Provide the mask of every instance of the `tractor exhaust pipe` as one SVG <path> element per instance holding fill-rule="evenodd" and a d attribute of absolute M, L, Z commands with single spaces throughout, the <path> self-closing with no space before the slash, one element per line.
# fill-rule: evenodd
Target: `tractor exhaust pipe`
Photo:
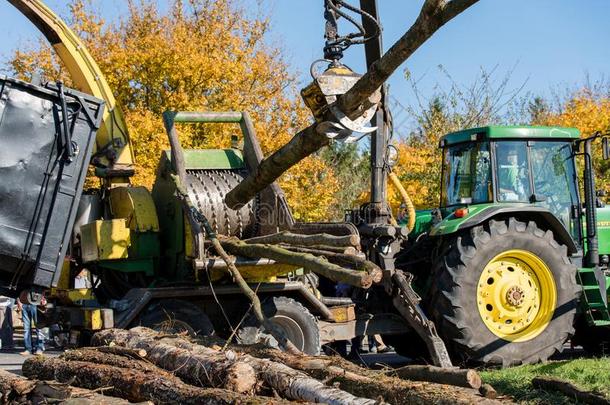
<path fill-rule="evenodd" d="M 591 143 L 597 138 L 595 136 L 584 140 L 584 158 L 585 162 L 584 171 L 584 184 L 585 204 L 586 226 L 586 239 L 587 247 L 586 262 L 591 267 L 599 266 L 599 251 L 597 233 L 596 206 L 595 183 L 595 179 L 593 171 L 591 147 Z"/>

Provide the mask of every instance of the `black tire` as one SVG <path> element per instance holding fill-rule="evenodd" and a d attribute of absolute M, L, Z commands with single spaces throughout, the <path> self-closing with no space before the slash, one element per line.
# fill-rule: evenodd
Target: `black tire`
<path fill-rule="evenodd" d="M 289 340 L 300 350 L 309 355 L 318 355 L 321 349 L 319 327 L 316 319 L 307 308 L 300 303 L 290 298 L 279 296 L 281 297 L 273 297 L 265 300 L 262 305 L 263 312 L 267 318 L 283 332 L 285 337 Z M 258 343 L 269 336 L 264 333 L 253 313 L 246 320 L 238 332 L 238 340 L 243 344 L 253 344 Z"/>
<path fill-rule="evenodd" d="M 176 333 L 186 332 L 192 336 L 210 336 L 214 334 L 214 328 L 207 315 L 197 306 L 191 302 L 180 300 L 169 299 L 156 302 L 150 305 L 135 323 L 138 325 L 148 327 L 159 332 Z"/>
<path fill-rule="evenodd" d="M 507 366 L 545 361 L 556 352 L 561 350 L 564 343 L 574 332 L 574 320 L 580 289 L 576 280 L 577 269 L 569 260 L 566 247 L 556 242 L 551 231 L 543 231 L 533 222 L 525 223 L 512 218 L 504 221 L 492 221 L 475 227 L 457 236 L 446 245 L 446 250 L 435 266 L 435 279 L 427 301 L 427 308 L 455 361 L 464 363 L 471 362 L 479 364 Z M 556 288 L 556 305 L 549 323 L 538 335 L 524 341 L 515 342 L 498 337 L 487 327 L 479 313 L 477 289 L 481 275 L 488 263 L 504 251 L 516 249 L 532 253 L 544 262 L 551 272 Z"/>

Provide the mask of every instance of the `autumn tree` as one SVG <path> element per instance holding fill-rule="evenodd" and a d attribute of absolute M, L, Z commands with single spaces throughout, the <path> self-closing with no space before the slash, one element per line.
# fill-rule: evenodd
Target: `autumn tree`
<path fill-rule="evenodd" d="M 267 154 L 285 144 L 296 130 L 309 125 L 310 114 L 302 106 L 293 85 L 294 77 L 279 48 L 268 44 L 269 21 L 264 15 L 241 8 L 237 0 L 172 0 L 167 12 L 161 12 L 155 0 L 128 0 L 128 13 L 116 21 L 106 22 L 95 12 L 96 3 L 92 1 L 71 0 L 67 20 L 78 36 L 82 39 L 101 68 L 124 111 L 136 157 L 137 173 L 133 182 L 150 187 L 154 180 L 156 165 L 162 150 L 169 147 L 160 116 L 166 109 L 200 111 L 248 111 L 253 118 L 263 151 Z M 333 169 L 317 155 L 313 155 L 279 178 L 296 218 L 303 220 L 319 220 L 325 217 L 335 201 L 334 193 L 339 187 Z M 35 46 L 17 49 L 8 64 L 14 74 L 23 79 L 30 79 L 33 72 L 40 71 L 47 80 L 61 79 L 69 84 L 70 80 L 50 46 L 42 39 Z M 183 126 L 179 128 L 183 145 L 187 148 L 217 148 L 230 146 L 230 134 L 239 134 L 239 127 L 209 125 L 203 126 Z"/>
<path fill-rule="evenodd" d="M 588 137 L 599 131 L 604 133 L 610 130 L 610 96 L 607 88 L 600 89 L 599 86 L 586 86 L 573 92 L 567 97 L 551 108 L 549 102 L 545 102 L 546 108 L 543 113 L 534 117 L 533 124 L 572 127 L 579 129 L 583 138 Z M 593 162 L 598 188 L 602 189 L 605 185 L 610 184 L 610 163 L 602 158 L 601 147 L 593 147 Z"/>

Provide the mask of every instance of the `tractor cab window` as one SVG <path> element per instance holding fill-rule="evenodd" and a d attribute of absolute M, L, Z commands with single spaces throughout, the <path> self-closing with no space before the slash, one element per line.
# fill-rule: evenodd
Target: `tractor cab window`
<path fill-rule="evenodd" d="M 495 142 L 495 147 L 497 171 L 497 180 L 498 200 L 504 202 L 529 202 L 530 198 L 532 194 L 529 179 L 529 171 L 527 147 L 527 143 L 523 141 L 502 141 L 500 142 Z"/>
<path fill-rule="evenodd" d="M 571 146 L 569 142 L 556 142 L 540 141 L 533 142 L 530 150 L 534 188 L 537 196 L 541 197 L 541 205 L 547 208 L 565 224 L 566 228 L 570 229 L 571 206 L 577 205 L 578 198 L 576 184 L 576 176 Z"/>
<path fill-rule="evenodd" d="M 459 144 L 448 147 L 444 150 L 443 185 L 443 193 L 441 203 L 443 207 L 462 204 L 472 204 L 488 202 L 492 201 L 491 188 L 491 170 L 489 144 L 485 142 L 479 143 L 469 143 Z"/>

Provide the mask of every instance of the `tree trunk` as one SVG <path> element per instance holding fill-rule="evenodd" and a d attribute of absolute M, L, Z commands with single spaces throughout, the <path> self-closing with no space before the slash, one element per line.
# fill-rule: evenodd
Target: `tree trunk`
<path fill-rule="evenodd" d="M 124 399 L 105 395 L 88 389 L 74 387 L 64 384 L 53 382 L 37 381 L 36 386 L 29 397 L 32 403 L 53 403 L 56 401 L 61 401 L 60 403 L 66 405 L 122 405 L 127 405 L 131 403 Z M 152 402 L 147 401 L 139 404 L 142 405 L 147 404 L 154 405 Z"/>
<path fill-rule="evenodd" d="M 532 384 L 535 388 L 547 391 L 556 391 L 561 393 L 566 396 L 581 402 L 590 404 L 609 405 L 610 403 L 610 399 L 605 396 L 604 395 L 583 390 L 571 383 L 557 378 L 544 376 L 536 377 L 532 380 Z"/>
<path fill-rule="evenodd" d="M 315 256 L 321 256 L 327 259 L 331 263 L 336 265 L 349 267 L 361 271 L 366 271 L 371 277 L 374 283 L 378 283 L 382 280 L 383 272 L 381 268 L 374 263 L 353 254 L 340 253 L 306 247 L 294 246 L 290 246 L 286 247 L 282 247 L 288 250 L 299 253 L 311 254 Z"/>
<path fill-rule="evenodd" d="M 415 381 L 425 381 L 471 388 L 478 390 L 481 386 L 482 382 L 480 376 L 476 371 L 471 369 L 445 368 L 427 365 L 410 365 L 391 371 L 391 374 L 403 379 Z"/>
<path fill-rule="evenodd" d="M 171 351 L 170 348 L 179 348 L 192 358 L 208 357 L 208 363 L 212 357 L 223 357 L 229 353 L 234 358 L 236 363 L 245 364 L 251 367 L 256 371 L 258 378 L 279 395 L 287 399 L 309 402 L 324 403 L 335 405 L 373 405 L 376 401 L 365 398 L 359 398 L 339 389 L 327 386 L 321 382 L 289 367 L 284 364 L 258 358 L 245 354 L 240 354 L 233 352 L 221 353 L 178 337 L 155 339 L 158 334 L 150 329 L 138 327 L 128 331 L 116 329 L 104 330 L 95 334 L 93 338 L 94 344 L 107 344 L 114 341 L 117 345 L 132 348 L 144 348 L 149 354 L 149 359 L 165 369 L 163 356 L 155 356 L 159 346 L 163 346 L 164 351 Z"/>
<path fill-rule="evenodd" d="M 36 383 L 20 377 L 7 371 L 0 369 L 0 392 L 2 396 L 2 403 L 7 403 L 15 398 L 24 396 L 30 393 L 35 387 Z"/>
<path fill-rule="evenodd" d="M 161 369 L 150 362 L 135 359 L 128 357 L 110 353 L 104 351 L 107 346 L 103 346 L 98 348 L 87 348 L 68 350 L 59 357 L 68 361 L 75 361 L 88 362 L 96 364 L 103 364 L 128 369 L 151 373 L 159 373 L 160 375 L 171 376 L 171 374 Z M 113 348 L 117 347 L 121 346 L 113 346 Z"/>
<path fill-rule="evenodd" d="M 496 390 L 489 384 L 482 384 L 480 388 L 479 389 L 479 393 L 486 398 L 495 399 L 498 395 Z"/>
<path fill-rule="evenodd" d="M 239 256 L 253 258 L 266 258 L 275 260 L 277 262 L 289 264 L 305 268 L 305 269 L 325 277 L 333 281 L 348 284 L 360 288 L 369 288 L 373 282 L 373 278 L 367 272 L 351 270 L 338 266 L 321 257 L 317 257 L 311 254 L 295 252 L 273 245 L 248 244 L 244 242 L 232 239 L 224 239 L 220 242 L 227 252 Z"/>
<path fill-rule="evenodd" d="M 131 349 L 126 348 L 118 346 L 102 346 L 100 347 L 91 348 L 91 349 L 106 353 L 118 355 L 128 357 L 135 359 L 144 359 L 147 355 L 146 351 L 142 349 L 137 350 Z"/>
<path fill-rule="evenodd" d="M 77 399 L 79 404 L 84 403 L 80 400 L 92 400 L 91 404 L 112 405 L 126 405 L 130 402 L 120 398 L 105 396 L 90 390 L 73 387 L 68 385 L 55 382 L 40 381 L 27 379 L 4 370 L 0 370 L 0 391 L 2 394 L 2 403 L 48 403 L 50 399 L 59 401 L 63 404 L 69 404 L 71 399 Z"/>
<path fill-rule="evenodd" d="M 405 61 L 427 40 L 441 27 L 456 16 L 479 0 L 426 0 L 416 21 L 406 33 L 383 55 L 381 59 L 372 64 L 367 73 L 346 93 L 340 97 L 336 103 L 339 110 L 350 117 L 358 116 L 368 109 L 376 100 L 369 100 L 377 90 L 394 72 Z M 330 140 L 322 129 L 325 125 L 314 124 L 294 135 L 290 141 L 261 162 L 254 172 L 253 172 L 225 196 L 225 203 L 232 208 L 237 208 L 247 203 L 258 193 L 271 184 L 290 168 L 319 149 L 329 144 Z M 336 122 L 338 120 L 328 111 L 324 121 Z"/>
<path fill-rule="evenodd" d="M 244 240 L 247 244 L 282 244 L 308 246 L 323 245 L 342 248 L 349 247 L 360 247 L 360 239 L 358 235 L 336 236 L 322 233 L 322 234 L 305 235 L 290 233 L 292 232 L 285 231 L 274 234 L 256 237 Z"/>
<path fill-rule="evenodd" d="M 133 402 L 152 401 L 156 403 L 179 404 L 195 404 L 224 405 L 242 403 L 246 401 L 257 403 L 268 402 L 268 399 L 248 397 L 226 390 L 196 387 L 184 383 L 177 378 L 165 375 L 158 375 L 137 370 L 124 369 L 119 367 L 78 361 L 68 361 L 58 358 L 48 358 L 36 356 L 27 359 L 23 365 L 23 374 L 29 378 L 44 378 L 52 375 L 55 380 L 88 389 L 108 388 L 107 393 L 126 399 Z"/>
<path fill-rule="evenodd" d="M 500 402 L 481 397 L 477 390 L 435 383 L 410 381 L 387 375 L 383 372 L 366 369 L 339 357 L 293 356 L 287 353 L 257 345 L 251 346 L 237 346 L 236 350 L 244 351 L 256 357 L 264 358 L 283 363 L 292 368 L 300 370 L 313 377 L 331 383 L 339 383 L 340 388 L 353 394 L 377 398 L 381 397 L 387 402 L 395 405 L 428 403 L 441 404 L 499 404 Z"/>

